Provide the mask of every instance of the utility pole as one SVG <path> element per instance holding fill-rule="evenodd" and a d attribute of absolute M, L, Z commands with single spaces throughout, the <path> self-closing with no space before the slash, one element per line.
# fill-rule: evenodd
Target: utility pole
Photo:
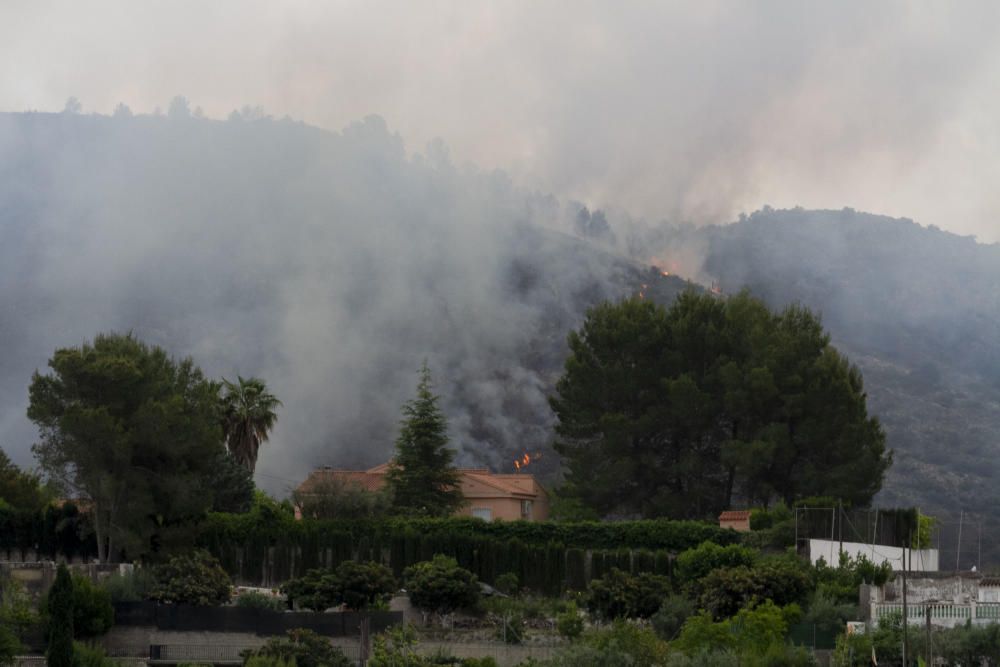
<path fill-rule="evenodd" d="M 903 625 L 902 630 L 903 636 L 902 659 L 902 663 L 904 667 L 908 664 L 907 660 L 908 652 L 908 616 L 907 593 L 907 560 L 906 558 L 907 550 L 904 545 L 902 559 L 903 563 L 902 580 L 903 614 Z"/>
<path fill-rule="evenodd" d="M 956 554 L 956 567 L 955 569 L 956 573 L 960 571 L 960 558 L 962 542 L 962 533 L 964 518 L 964 510 L 962 510 L 960 514 L 960 521 L 958 535 L 958 540 Z"/>
<path fill-rule="evenodd" d="M 839 557 L 843 552 L 843 534 L 842 530 L 843 526 L 843 517 L 842 500 L 838 500 L 838 512 L 837 516 L 838 526 L 839 545 L 838 562 L 839 564 Z"/>

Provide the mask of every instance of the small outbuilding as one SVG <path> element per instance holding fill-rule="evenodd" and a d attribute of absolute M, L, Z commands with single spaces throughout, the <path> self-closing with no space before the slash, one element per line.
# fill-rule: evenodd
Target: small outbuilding
<path fill-rule="evenodd" d="M 730 528 L 740 532 L 748 532 L 751 530 L 750 525 L 750 518 L 751 512 L 748 510 L 730 510 L 722 512 L 719 516 L 719 524 L 721 528 Z"/>

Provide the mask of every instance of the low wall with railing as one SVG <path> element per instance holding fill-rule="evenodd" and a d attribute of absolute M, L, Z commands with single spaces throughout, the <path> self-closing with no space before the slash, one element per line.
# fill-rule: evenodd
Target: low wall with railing
<path fill-rule="evenodd" d="M 929 613 L 932 625 L 947 627 L 962 625 L 969 621 L 978 625 L 983 625 L 1000 622 L 1000 603 L 983 603 L 971 602 L 967 604 L 937 603 L 914 603 L 906 605 L 905 614 L 908 623 L 912 625 L 925 624 Z M 904 617 L 904 605 L 900 602 L 874 602 L 872 606 L 872 619 L 879 623 L 890 617 Z"/>

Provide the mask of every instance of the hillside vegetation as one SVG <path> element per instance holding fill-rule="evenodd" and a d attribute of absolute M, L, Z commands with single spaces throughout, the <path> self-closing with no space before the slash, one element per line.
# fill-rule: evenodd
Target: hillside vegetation
<path fill-rule="evenodd" d="M 775 307 L 796 302 L 820 312 L 834 342 L 863 371 L 871 411 L 882 420 L 895 458 L 877 502 L 892 506 L 915 505 L 952 523 L 961 511 L 987 515 L 1000 499 L 998 445 L 1000 426 L 1000 248 L 905 220 L 860 213 L 847 208 L 841 211 L 762 210 L 733 224 L 701 228 L 665 227 L 645 237 L 646 256 L 668 261 L 672 255 L 697 254 L 703 261 L 703 281 L 714 281 L 727 293 L 746 287 Z M 976 555 L 976 534 L 966 526 L 965 554 Z M 954 562 L 954 553 L 942 556 L 944 562 Z M 963 557 L 963 568 L 975 562 Z M 945 525 L 948 534 L 957 526 Z"/>

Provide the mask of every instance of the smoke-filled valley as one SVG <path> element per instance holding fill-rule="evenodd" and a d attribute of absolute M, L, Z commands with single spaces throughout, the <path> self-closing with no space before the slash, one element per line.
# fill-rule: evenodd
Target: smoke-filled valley
<path fill-rule="evenodd" d="M 169 116 L 22 114 L 0 115 L 0 216 L 5 242 L 0 250 L 0 330 L 6 348 L 0 358 L 0 443 L 19 463 L 29 463 L 34 431 L 24 416 L 27 382 L 57 346 L 76 345 L 103 330 L 131 331 L 177 355 L 189 355 L 212 376 L 260 375 L 284 402 L 272 441 L 262 449 L 258 483 L 275 491 L 293 484 L 316 464 L 369 465 L 383 461 L 391 451 L 401 404 L 413 393 L 418 365 L 426 358 L 442 395 L 460 462 L 510 470 L 512 458 L 525 451 L 543 453 L 536 469 L 552 481 L 559 463 L 551 449 L 553 417 L 546 401 L 566 355 L 565 336 L 592 303 L 637 293 L 668 304 L 689 279 L 730 292 L 746 287 L 775 306 L 797 301 L 821 312 L 835 342 L 864 372 L 871 410 L 883 420 L 896 458 L 879 502 L 918 505 L 929 512 L 982 511 L 996 502 L 996 433 L 1000 431 L 1000 248 L 903 221 L 853 212 L 762 211 L 732 225 L 696 227 L 634 221 L 515 187 L 503 173 L 454 165 L 441 143 L 408 154 L 401 139 L 374 116 L 334 134 L 298 123 L 236 115 L 226 122 L 194 118 L 181 109 Z M 660 275 L 654 264 L 682 277 Z"/>
<path fill-rule="evenodd" d="M 407 156 L 401 140 L 374 116 L 335 134 L 292 122 L 236 117 L 222 123 L 175 113 L 170 116 L 15 114 L 0 115 L 0 221 L 6 234 L 1 256 L 4 353 L 0 366 L 0 443 L 24 464 L 35 433 L 24 416 L 29 378 L 58 346 L 75 345 L 103 330 L 129 331 L 178 355 L 191 355 L 211 376 L 260 375 L 285 403 L 272 441 L 262 452 L 259 483 L 278 492 L 297 482 L 315 465 L 374 465 L 390 455 L 402 403 L 412 395 L 422 359 L 432 368 L 462 463 L 509 469 L 515 456 L 548 448 L 552 419 L 546 397 L 565 356 L 564 336 L 591 303 L 622 296 L 647 278 L 640 266 L 557 230 L 572 228 L 576 208 L 560 206 L 553 198 L 517 191 L 503 174 L 452 165 L 443 146 L 433 143 L 423 154 Z M 682 280 L 659 280 L 671 295 L 684 287 Z M 558 462 L 543 455 L 539 468 L 553 474 Z"/>

